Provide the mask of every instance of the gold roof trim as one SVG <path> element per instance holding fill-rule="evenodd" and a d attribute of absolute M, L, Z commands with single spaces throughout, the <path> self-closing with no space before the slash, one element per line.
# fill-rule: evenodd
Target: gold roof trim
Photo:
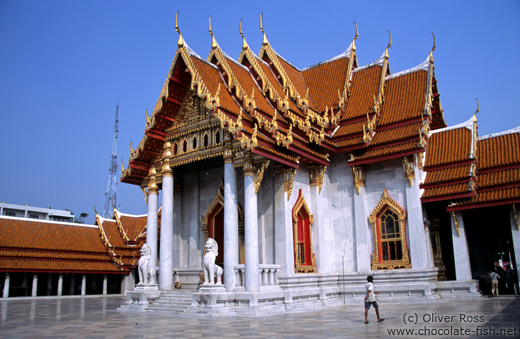
<path fill-rule="evenodd" d="M 215 56 L 228 77 L 227 87 L 230 93 L 234 87 L 235 89 L 235 93 L 238 99 L 243 101 L 242 106 L 243 104 L 244 109 L 249 110 L 253 103 L 244 90 L 229 65 L 227 58 L 224 54 L 221 49 L 216 42 L 213 34 L 210 30 L 210 34 L 211 34 L 215 43 L 214 45 L 212 42 L 212 49 L 209 54 L 207 60 L 211 62 L 212 57 Z"/>
<path fill-rule="evenodd" d="M 347 68 L 347 73 L 345 78 L 345 82 L 343 88 L 343 92 L 340 94 L 338 89 L 339 103 L 340 108 L 344 108 L 348 100 L 350 93 L 350 86 L 352 74 L 352 70 L 356 56 L 356 49 L 355 42 L 358 38 L 358 26 L 356 22 L 354 22 L 356 28 L 356 32 L 355 36 L 352 41 L 351 45 L 351 49 L 349 57 L 349 60 Z M 331 109 L 332 111 L 332 106 Z"/>

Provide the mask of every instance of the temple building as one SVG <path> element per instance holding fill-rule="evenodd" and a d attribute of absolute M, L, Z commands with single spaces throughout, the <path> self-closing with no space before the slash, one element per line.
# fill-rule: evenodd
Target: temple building
<path fill-rule="evenodd" d="M 118 211 L 114 211 L 113 219 L 96 218 L 96 225 L 90 225 L 13 217 L 0 217 L 0 281 L 3 297 L 87 295 L 121 294 L 134 287 L 135 281 L 134 271 L 140 256 L 140 249 L 146 238 L 146 216 L 127 215 Z"/>
<path fill-rule="evenodd" d="M 211 48 L 207 59 L 202 58 L 189 48 L 178 27 L 178 47 L 153 113 L 146 118 L 145 134 L 136 149 L 132 149 L 128 166 L 122 169 L 121 181 L 141 186 L 148 198 L 147 242 L 153 254 L 151 260 L 158 268 L 160 290 L 171 290 L 174 285 L 197 291 L 207 238 L 216 240 L 219 250 L 215 262 L 223 268 L 225 292 L 211 293 L 203 289 L 193 293 L 192 307 L 211 312 L 261 312 L 262 307 L 284 309 L 330 304 L 341 298 L 354 300 L 360 294 L 367 274 L 373 274 L 384 298 L 434 300 L 440 297 L 478 297 L 476 277 L 486 273 L 494 258 L 484 258 L 487 252 L 479 251 L 488 231 L 488 223 L 497 223 L 495 241 L 506 241 L 500 250 L 514 267 L 520 250 L 516 204 L 520 200 L 519 185 L 518 129 L 498 135 L 478 138 L 476 112 L 466 124 L 450 127 L 445 122 L 434 66 L 433 47 L 422 64 L 392 75 L 389 63 L 391 40 L 379 59 L 366 65 L 357 64 L 356 45 L 357 33 L 344 53 L 313 66 L 298 69 L 276 52 L 269 42 L 261 24 L 263 39 L 258 55 L 252 51 L 242 33 L 242 51 L 235 61 L 219 47 L 210 22 Z M 159 250 L 157 212 L 160 203 L 161 213 Z M 492 217 L 481 208 L 492 208 L 500 217 Z M 495 160 L 497 146 L 508 149 Z M 159 189 L 163 200 L 157 201 Z"/>
<path fill-rule="evenodd" d="M 183 294 L 189 298 L 182 311 L 212 314 L 261 314 L 361 302 L 367 275 L 374 275 L 382 301 L 435 301 L 441 298 L 480 298 L 478 279 L 494 264 L 510 264 L 515 271 L 520 267 L 520 233 L 516 206 L 520 201 L 520 128 L 487 136 L 478 136 L 477 113 L 468 114 L 469 121 L 455 126 L 446 126 L 434 64 L 435 39 L 431 51 L 425 51 L 425 60 L 417 66 L 394 74 L 390 70 L 391 36 L 378 61 L 360 65 L 356 53 L 357 31 L 345 53 L 300 70 L 277 53 L 267 38 L 261 21 L 262 44 L 258 53 L 253 53 L 240 29 L 242 49 L 236 60 L 221 50 L 210 24 L 211 44 L 208 58 L 199 57 L 187 44 L 176 21 L 178 47 L 152 114 L 146 113 L 145 133 L 135 150 L 131 144 L 128 164 L 122 164 L 120 181 L 137 186 L 144 192 L 149 212 L 144 216 L 130 216 L 121 224 L 122 214 L 116 210 L 113 221 L 96 217 L 102 244 L 110 260 L 133 280 L 140 251 L 148 256 L 139 270 L 143 280 L 134 288 L 127 284 L 129 299 L 127 310 L 171 310 Z"/>

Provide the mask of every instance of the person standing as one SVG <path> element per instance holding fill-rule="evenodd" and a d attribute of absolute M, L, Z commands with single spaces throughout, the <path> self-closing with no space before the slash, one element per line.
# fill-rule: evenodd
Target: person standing
<path fill-rule="evenodd" d="M 499 291 L 498 287 L 499 283 L 499 275 L 495 270 L 490 273 L 489 277 L 491 281 L 492 287 L 492 294 L 493 296 L 497 296 L 499 295 Z"/>
<path fill-rule="evenodd" d="M 377 301 L 376 294 L 379 294 L 379 292 L 376 292 L 375 289 L 373 282 L 373 276 L 369 275 L 367 278 L 367 282 L 365 285 L 365 296 L 364 300 L 365 304 L 365 324 L 368 324 L 369 322 L 367 318 L 370 307 L 373 306 L 375 310 L 377 316 L 378 322 L 380 322 L 384 321 L 384 319 L 380 317 L 379 311 L 379 307 Z"/>

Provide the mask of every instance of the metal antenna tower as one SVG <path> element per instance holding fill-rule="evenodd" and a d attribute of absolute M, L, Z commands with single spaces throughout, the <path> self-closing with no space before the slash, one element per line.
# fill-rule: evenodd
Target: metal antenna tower
<path fill-rule="evenodd" d="M 118 116 L 119 100 L 116 106 L 115 116 L 114 133 L 112 152 L 110 164 L 108 181 L 105 196 L 104 210 L 103 217 L 106 218 L 111 218 L 114 208 L 116 208 L 116 203 L 117 171 L 117 151 L 118 129 Z"/>

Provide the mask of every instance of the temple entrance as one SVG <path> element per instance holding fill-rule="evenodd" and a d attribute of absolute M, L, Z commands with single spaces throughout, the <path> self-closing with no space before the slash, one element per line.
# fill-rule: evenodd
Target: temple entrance
<path fill-rule="evenodd" d="M 204 215 L 201 215 L 201 228 L 205 235 L 204 244 L 205 244 L 208 238 L 212 238 L 218 243 L 218 255 L 215 263 L 223 268 L 224 262 L 224 199 L 223 195 L 224 187 L 222 181 L 215 197 L 207 209 Z M 238 223 L 239 257 L 239 263 L 244 264 L 244 213 L 242 208 L 239 203 L 238 208 Z"/>
<path fill-rule="evenodd" d="M 213 239 L 217 242 L 219 250 L 215 263 L 223 268 L 224 260 L 224 212 L 223 205 L 218 203 L 208 217 L 208 237 Z"/>

